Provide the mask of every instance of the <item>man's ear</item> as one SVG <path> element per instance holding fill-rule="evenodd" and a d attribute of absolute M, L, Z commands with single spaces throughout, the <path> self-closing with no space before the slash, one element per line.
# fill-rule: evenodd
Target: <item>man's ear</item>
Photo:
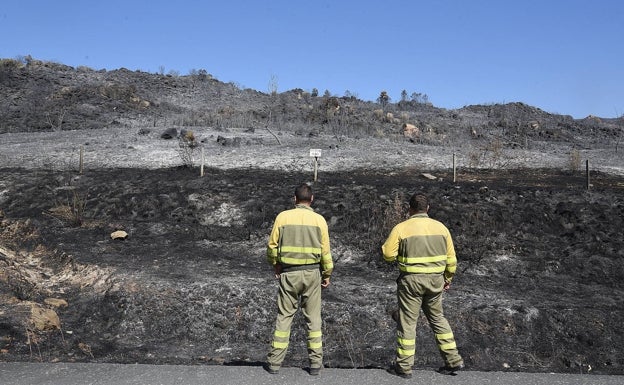
<path fill-rule="evenodd" d="M 312 203 L 314 199 L 314 195 L 312 195 L 310 199 L 310 203 Z"/>

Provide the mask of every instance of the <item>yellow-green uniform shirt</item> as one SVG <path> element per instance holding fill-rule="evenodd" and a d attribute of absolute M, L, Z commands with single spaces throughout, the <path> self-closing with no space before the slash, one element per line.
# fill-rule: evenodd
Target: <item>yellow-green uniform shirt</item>
<path fill-rule="evenodd" d="M 330 244 L 327 224 L 324 218 L 307 205 L 298 204 L 295 208 L 281 212 L 276 218 L 269 238 L 267 250 L 267 260 L 272 265 L 281 264 L 286 267 L 315 264 L 320 264 L 323 278 L 329 277 L 333 270 L 333 262 L 330 250 Z"/>
<path fill-rule="evenodd" d="M 445 282 L 450 283 L 456 271 L 457 260 L 452 239 L 449 230 L 440 222 L 430 218 L 424 212 L 412 216 L 407 220 L 396 225 L 392 230 L 382 247 L 384 261 L 391 262 L 397 260 L 400 271 L 406 273 L 429 274 L 444 274 Z"/>

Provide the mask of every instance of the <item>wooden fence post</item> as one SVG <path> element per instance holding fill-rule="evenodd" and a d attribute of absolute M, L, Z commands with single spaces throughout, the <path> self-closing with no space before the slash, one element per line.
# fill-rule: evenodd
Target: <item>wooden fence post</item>
<path fill-rule="evenodd" d="M 453 183 L 456 183 L 456 155 L 457 154 L 453 153 L 452 161 L 453 173 Z"/>
<path fill-rule="evenodd" d="M 314 164 L 314 182 L 318 181 L 317 180 L 318 170 L 318 157 L 315 157 Z"/>
<path fill-rule="evenodd" d="M 588 191 L 590 188 L 590 177 L 589 164 L 589 160 L 586 160 L 586 187 Z"/>
<path fill-rule="evenodd" d="M 204 175 L 204 168 L 205 160 L 204 151 L 204 147 L 202 147 L 201 150 L 201 161 L 200 172 L 200 176 L 203 177 Z"/>
<path fill-rule="evenodd" d="M 83 174 L 84 166 L 84 147 L 82 146 L 80 146 L 79 159 L 79 174 Z"/>

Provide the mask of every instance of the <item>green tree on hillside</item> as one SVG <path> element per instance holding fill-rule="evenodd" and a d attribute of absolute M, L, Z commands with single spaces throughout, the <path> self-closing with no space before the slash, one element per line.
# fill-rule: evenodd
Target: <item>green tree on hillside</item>
<path fill-rule="evenodd" d="M 386 90 L 382 91 L 377 99 L 377 101 L 385 110 L 385 108 L 390 101 L 391 99 L 386 91 L 384 91 Z"/>

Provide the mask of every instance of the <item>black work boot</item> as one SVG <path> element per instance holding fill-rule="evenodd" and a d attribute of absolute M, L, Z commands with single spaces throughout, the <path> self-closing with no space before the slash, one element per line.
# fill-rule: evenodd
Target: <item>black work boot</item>
<path fill-rule="evenodd" d="M 465 369 L 464 368 L 464 363 L 460 363 L 455 366 L 452 366 L 446 365 L 438 369 L 438 373 L 446 375 L 456 375 L 458 371 Z"/>
<path fill-rule="evenodd" d="M 279 372 L 279 368 L 273 367 L 268 363 L 266 363 L 263 365 L 263 369 L 267 372 L 271 374 L 278 374 Z"/>
<path fill-rule="evenodd" d="M 391 374 L 405 379 L 409 379 L 412 378 L 412 373 L 408 373 L 403 371 L 395 364 L 386 370 L 389 374 Z"/>

